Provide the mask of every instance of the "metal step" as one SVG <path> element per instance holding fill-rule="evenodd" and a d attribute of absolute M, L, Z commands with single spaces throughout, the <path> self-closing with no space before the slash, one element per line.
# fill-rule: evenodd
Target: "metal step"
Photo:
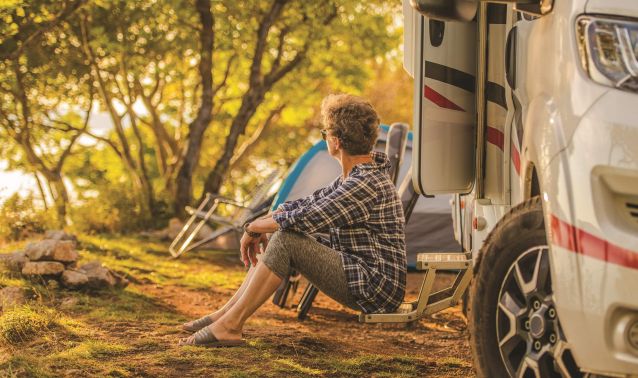
<path fill-rule="evenodd" d="M 471 253 L 421 253 L 417 255 L 417 269 L 425 272 L 420 292 L 417 300 L 412 302 L 403 302 L 395 313 L 375 314 L 360 313 L 359 322 L 370 323 L 402 323 L 415 321 L 426 315 L 440 311 L 458 304 L 469 284 L 472 276 L 472 266 Z M 437 270 L 457 270 L 458 274 L 451 287 L 432 293 Z"/>
<path fill-rule="evenodd" d="M 423 271 L 430 269 L 445 270 L 456 270 L 465 269 L 471 265 L 471 258 L 468 254 L 460 252 L 447 252 L 443 253 L 419 253 L 417 256 L 417 260 L 416 269 Z"/>

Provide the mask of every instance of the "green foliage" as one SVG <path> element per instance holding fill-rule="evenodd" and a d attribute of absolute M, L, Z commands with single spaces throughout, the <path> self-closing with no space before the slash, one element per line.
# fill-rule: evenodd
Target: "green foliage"
<path fill-rule="evenodd" d="M 188 142 L 188 124 L 194 120 L 201 101 L 201 79 L 198 67 L 200 50 L 198 32 L 202 24 L 192 1 L 178 0 L 153 2 L 138 0 L 91 1 L 65 0 L 0 0 L 0 138 L 8 143 L 0 144 L 0 153 L 11 168 L 38 172 L 48 183 L 62 176 L 69 187 L 72 219 L 77 229 L 89 232 L 123 232 L 162 226 L 170 216 L 175 190 L 175 179 Z M 239 138 L 234 154 L 222 193 L 241 199 L 272 169 L 287 167 L 320 136 L 315 132 L 318 106 L 322 97 L 334 91 L 368 95 L 392 121 L 410 121 L 409 117 L 395 109 L 411 109 L 402 99 L 410 97 L 409 80 L 394 73 L 401 71 L 398 50 L 402 30 L 395 25 L 401 2 L 342 0 L 312 1 L 290 0 L 271 26 L 259 68 L 264 75 L 291 62 L 301 53 L 305 58 L 271 87 L 256 105 L 239 114 L 250 87 L 264 84 L 248 82 L 254 61 L 258 26 L 272 5 L 272 0 L 241 2 L 224 0 L 211 2 L 214 21 L 213 80 L 214 84 L 213 121 L 204 136 L 199 162 L 192 176 L 195 198 L 201 194 L 204 179 L 221 156 L 231 126 L 238 118 L 249 117 L 246 129 Z M 66 200 L 59 186 L 50 193 L 58 205 Z M 93 104 L 87 130 L 83 130 L 86 114 Z M 283 106 L 266 129 L 262 126 Z M 113 129 L 118 121 L 123 127 L 121 134 Z"/>
<path fill-rule="evenodd" d="M 22 196 L 15 194 L 0 205 L 0 214 L 3 214 L 0 218 L 0 240 L 8 241 L 19 240 L 35 234 L 42 233 L 48 229 L 52 228 L 55 223 L 55 218 L 52 212 L 43 210 L 36 202 L 32 195 Z"/>
<path fill-rule="evenodd" d="M 138 231 L 147 227 L 152 223 L 142 209 L 139 199 L 127 184 L 110 184 L 93 187 L 91 192 L 87 191 L 79 204 L 72 208 L 70 214 L 74 228 L 81 232 L 92 233 L 122 233 Z"/>

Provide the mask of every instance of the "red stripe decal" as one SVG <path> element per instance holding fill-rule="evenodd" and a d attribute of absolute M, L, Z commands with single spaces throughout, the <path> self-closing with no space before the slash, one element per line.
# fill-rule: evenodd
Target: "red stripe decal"
<path fill-rule="evenodd" d="M 487 139 L 488 143 L 490 143 L 498 147 L 499 149 L 504 150 L 504 136 L 503 132 L 495 128 L 487 126 Z"/>
<path fill-rule="evenodd" d="M 592 234 L 577 228 L 561 220 L 552 214 L 551 219 L 552 243 L 576 253 L 617 265 L 633 269 L 638 269 L 638 253 L 613 244 Z"/>
<path fill-rule="evenodd" d="M 521 163 L 520 158 L 520 154 L 513 141 L 511 143 L 511 159 L 517 174 L 520 176 L 520 168 Z"/>
<path fill-rule="evenodd" d="M 465 111 L 461 107 L 457 105 L 430 87 L 426 85 L 424 87 L 424 97 L 431 101 L 440 107 L 460 111 Z"/>

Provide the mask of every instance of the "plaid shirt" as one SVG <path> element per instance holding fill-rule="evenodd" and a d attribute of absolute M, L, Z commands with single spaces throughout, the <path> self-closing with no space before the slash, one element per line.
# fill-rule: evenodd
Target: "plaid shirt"
<path fill-rule="evenodd" d="M 393 312 L 401 303 L 404 297 L 406 278 L 406 254 L 403 210 L 394 185 L 388 174 L 390 164 L 385 154 L 378 152 L 372 152 L 373 162 L 356 165 L 346 179 L 338 178 L 327 187 L 317 190 L 310 196 L 281 204 L 278 208 L 281 212 L 273 214 L 273 218 L 279 225 L 281 230 L 290 230 L 311 234 L 321 232 L 328 232 L 330 236 L 329 246 L 340 252 L 350 292 L 365 313 L 376 313 Z"/>

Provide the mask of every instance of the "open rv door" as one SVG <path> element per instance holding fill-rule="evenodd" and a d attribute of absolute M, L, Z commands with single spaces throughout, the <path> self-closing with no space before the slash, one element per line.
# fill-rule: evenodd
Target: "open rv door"
<path fill-rule="evenodd" d="M 405 68 L 414 77 L 415 93 L 415 139 L 413 153 L 413 177 L 415 189 L 421 194 L 427 195 L 447 193 L 466 193 L 471 192 L 475 176 L 475 151 L 476 101 L 475 95 L 477 60 L 477 29 L 476 22 L 443 21 L 423 16 L 412 7 L 409 0 L 404 0 L 405 34 L 404 38 Z M 415 5 L 422 13 L 429 14 L 417 1 Z M 440 18 L 447 18 L 456 12 L 445 12 Z"/>

